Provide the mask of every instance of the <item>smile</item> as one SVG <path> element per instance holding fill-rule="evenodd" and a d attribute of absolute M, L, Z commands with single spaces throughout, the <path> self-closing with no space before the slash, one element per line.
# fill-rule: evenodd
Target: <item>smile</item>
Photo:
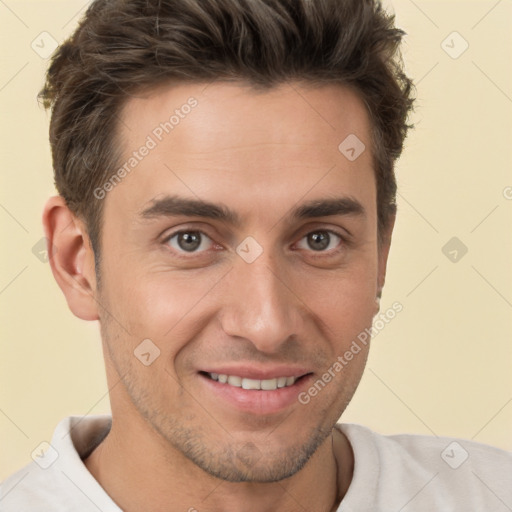
<path fill-rule="evenodd" d="M 258 379 L 243 378 L 238 376 L 214 373 L 206 373 L 212 380 L 235 387 L 242 388 L 246 390 L 259 390 L 270 391 L 291 386 L 296 382 L 297 377 L 280 377 L 269 379 L 260 380 Z"/>
<path fill-rule="evenodd" d="M 297 395 L 307 387 L 315 375 L 310 368 L 284 364 L 263 367 L 252 364 L 240 364 L 236 366 L 226 364 L 199 370 L 200 384 L 203 388 L 200 393 L 207 397 L 212 393 L 214 398 L 216 407 L 225 407 L 224 411 L 249 413 L 256 415 L 270 415 L 282 413 L 288 408 L 298 406 Z"/>

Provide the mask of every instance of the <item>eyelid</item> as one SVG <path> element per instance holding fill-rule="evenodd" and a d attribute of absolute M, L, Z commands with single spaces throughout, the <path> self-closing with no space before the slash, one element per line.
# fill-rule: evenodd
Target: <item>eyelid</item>
<path fill-rule="evenodd" d="M 308 224 L 300 229 L 297 234 L 304 233 L 302 236 L 315 232 L 325 232 L 332 233 L 338 236 L 347 242 L 348 242 L 354 238 L 354 236 L 346 227 L 332 224 L 324 222 L 314 222 Z"/>
<path fill-rule="evenodd" d="M 195 228 L 186 228 L 184 229 L 182 228 L 178 230 L 170 233 L 166 235 L 162 238 L 162 243 L 166 243 L 167 242 L 172 238 L 182 233 L 199 233 L 211 239 L 211 237 L 206 233 L 203 230 Z"/>

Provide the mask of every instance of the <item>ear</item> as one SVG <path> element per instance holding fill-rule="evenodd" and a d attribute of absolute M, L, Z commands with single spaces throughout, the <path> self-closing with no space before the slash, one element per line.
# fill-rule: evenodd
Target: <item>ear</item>
<path fill-rule="evenodd" d="M 387 263 L 391 243 L 392 235 L 396 218 L 396 214 L 389 215 L 389 221 L 382 234 L 382 241 L 379 245 L 378 250 L 378 272 L 377 287 L 376 304 L 375 315 L 380 311 L 380 298 L 385 282 Z"/>
<path fill-rule="evenodd" d="M 45 204 L 42 218 L 45 235 L 48 240 L 48 257 L 54 277 L 65 296 L 68 305 L 75 316 L 84 320 L 99 320 L 97 303 L 95 299 L 96 289 L 96 280 L 94 264 L 94 254 L 83 222 L 74 215 L 68 207 L 63 197 L 59 196 L 52 196 Z"/>

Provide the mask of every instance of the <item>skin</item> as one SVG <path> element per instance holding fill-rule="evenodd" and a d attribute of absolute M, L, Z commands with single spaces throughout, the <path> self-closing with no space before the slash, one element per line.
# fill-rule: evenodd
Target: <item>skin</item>
<path fill-rule="evenodd" d="M 82 319 L 100 321 L 113 421 L 111 432 L 83 463 L 116 503 L 126 512 L 184 510 L 265 512 L 302 510 L 327 512 L 336 507 L 351 482 L 354 460 L 348 440 L 333 427 L 350 401 L 362 375 L 367 356 L 367 346 L 306 406 L 295 400 L 277 413 L 245 411 L 213 394 L 198 370 L 240 364 L 264 368 L 279 364 L 300 365 L 310 371 L 310 384 L 322 376 L 378 312 L 377 291 L 383 287 L 394 218 L 390 222 L 382 246 L 378 245 L 376 190 L 370 143 L 370 122 L 362 100 L 352 91 L 337 84 L 313 88 L 296 82 L 258 93 L 241 82 L 164 86 L 128 100 L 120 114 L 119 134 L 127 158 L 161 122 L 193 96 L 199 103 L 105 198 L 102 233 L 101 288 L 97 287 L 92 248 L 83 222 L 72 214 L 58 195 L 47 202 L 43 216 L 46 235 L 58 252 L 49 255 L 53 272 L 73 314 Z M 139 213 L 166 194 L 221 203 L 239 214 L 240 227 L 215 219 L 186 216 L 142 218 Z M 291 210 L 305 201 L 349 196 L 363 205 L 366 215 L 337 215 L 306 219 L 290 218 Z M 206 233 L 197 252 L 187 252 L 171 235 L 182 229 Z M 352 163 L 338 149 L 339 143 L 352 133 L 365 143 L 367 149 Z M 264 249 L 252 264 L 240 257 L 235 248 L 249 235 Z M 151 339 L 161 354 L 147 367 L 133 354 L 143 339 Z M 328 247 L 317 251 L 307 235 L 333 229 L 347 238 L 346 242 L 332 234 Z"/>

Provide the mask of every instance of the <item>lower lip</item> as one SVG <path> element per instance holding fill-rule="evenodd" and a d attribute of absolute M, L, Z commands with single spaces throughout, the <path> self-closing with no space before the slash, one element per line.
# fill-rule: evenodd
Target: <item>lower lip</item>
<path fill-rule="evenodd" d="M 309 374 L 301 378 L 292 385 L 274 390 L 249 390 L 216 381 L 200 373 L 199 376 L 207 387 L 210 390 L 217 396 L 221 397 L 227 403 L 241 411 L 260 415 L 273 414 L 281 412 L 295 403 L 298 403 L 298 396 L 301 391 L 307 387 L 313 375 Z"/>

